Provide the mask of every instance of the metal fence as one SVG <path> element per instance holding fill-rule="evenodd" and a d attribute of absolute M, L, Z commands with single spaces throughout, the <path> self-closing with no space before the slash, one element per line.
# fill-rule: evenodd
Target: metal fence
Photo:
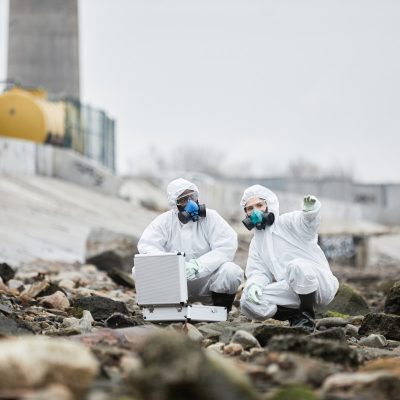
<path fill-rule="evenodd" d="M 86 157 L 93 160 L 114 172 L 115 172 L 115 121 L 107 116 L 105 112 L 80 103 L 80 101 L 70 99 L 66 101 L 66 139 L 65 144 Z"/>

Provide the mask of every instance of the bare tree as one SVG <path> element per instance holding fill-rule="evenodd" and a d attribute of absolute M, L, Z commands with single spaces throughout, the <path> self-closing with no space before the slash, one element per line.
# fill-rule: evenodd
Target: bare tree
<path fill-rule="evenodd" d="M 225 156 L 223 152 L 219 150 L 210 148 L 187 145 L 184 145 L 177 147 L 174 153 L 173 159 L 170 160 L 170 165 L 178 168 L 184 171 L 201 172 L 213 176 L 219 176 L 223 174 L 222 166 Z"/>
<path fill-rule="evenodd" d="M 298 157 L 297 159 L 290 162 L 288 166 L 287 173 L 288 177 L 299 178 L 317 178 L 321 177 L 321 170 L 318 165 L 311 162 L 302 157 Z"/>
<path fill-rule="evenodd" d="M 354 176 L 354 172 L 352 166 L 345 166 L 339 163 L 333 164 L 330 168 L 324 169 L 312 162 L 302 157 L 298 157 L 297 159 L 290 162 L 287 169 L 287 176 L 293 178 L 312 179 L 329 178 L 333 178 L 345 180 L 353 180 Z"/>

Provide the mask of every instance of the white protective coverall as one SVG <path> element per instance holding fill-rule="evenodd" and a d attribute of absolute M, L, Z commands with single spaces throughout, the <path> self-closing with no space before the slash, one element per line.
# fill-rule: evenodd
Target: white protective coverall
<path fill-rule="evenodd" d="M 260 185 L 254 185 L 245 190 L 240 204 L 243 210 L 248 199 L 256 197 L 266 200 L 269 212 L 273 212 L 275 216 L 275 222 L 264 230 L 258 230 L 254 227 L 254 236 L 251 242 L 245 273 L 247 280 L 245 290 L 241 298 L 241 310 L 249 318 L 262 320 L 273 317 L 277 310 L 277 305 L 298 309 L 300 302 L 298 294 L 306 294 L 316 291 L 316 305 L 326 305 L 332 301 L 338 289 L 339 284 L 337 278 L 332 274 L 327 259 L 317 243 L 318 236 L 317 231 L 319 224 L 321 203 L 317 200 L 314 209 L 308 212 L 296 211 L 283 214 L 279 216 L 279 204 L 277 196 L 270 190 Z M 247 289 L 254 283 L 262 288 L 261 304 L 254 304 L 246 298 Z"/>
<path fill-rule="evenodd" d="M 185 179 L 179 178 L 169 183 L 167 189 L 168 201 L 171 209 L 155 218 L 145 230 L 138 243 L 138 251 L 142 254 L 154 254 L 166 252 L 184 252 L 186 261 L 194 259 L 199 266 L 198 274 L 194 280 L 188 280 L 188 290 L 190 299 L 210 303 L 210 292 L 234 294 L 244 279 L 244 272 L 239 266 L 232 262 L 237 248 L 237 234 L 215 210 L 206 208 L 206 217 L 200 219 L 196 222 L 190 221 L 186 224 L 182 224 L 178 219 L 177 198 L 186 190 L 192 190 L 199 194 L 197 186 Z M 132 271 L 134 277 L 134 267 Z"/>

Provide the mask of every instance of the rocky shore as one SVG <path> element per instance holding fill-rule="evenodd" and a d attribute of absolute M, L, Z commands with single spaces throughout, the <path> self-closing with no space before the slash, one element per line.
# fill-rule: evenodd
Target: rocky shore
<path fill-rule="evenodd" d="M 247 320 L 238 310 L 239 292 L 228 321 L 216 323 L 187 323 L 153 324 L 144 322 L 139 308 L 136 304 L 134 284 L 128 272 L 122 268 L 109 268 L 100 256 L 99 268 L 93 264 L 76 264 L 40 261 L 15 266 L 0 263 L 0 397 L 22 399 L 87 399 L 92 400 L 115 399 L 159 400 L 176 399 L 304 399 L 339 400 L 400 399 L 400 290 L 399 271 L 393 268 L 389 271 L 357 271 L 353 268 L 334 267 L 342 283 L 338 294 L 329 307 L 319 310 L 316 331 L 308 335 L 299 328 L 290 328 L 286 322 L 271 320 L 260 322 Z"/>

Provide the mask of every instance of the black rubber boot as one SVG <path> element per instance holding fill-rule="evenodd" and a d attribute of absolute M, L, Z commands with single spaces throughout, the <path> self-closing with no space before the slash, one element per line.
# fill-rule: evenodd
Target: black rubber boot
<path fill-rule="evenodd" d="M 300 327 L 304 329 L 307 333 L 313 333 L 315 329 L 315 313 L 314 308 L 316 292 L 313 292 L 308 294 L 303 295 L 299 295 L 300 301 L 300 313 L 298 318 L 292 326 Z"/>
<path fill-rule="evenodd" d="M 213 305 L 215 306 L 226 307 L 228 312 L 231 311 L 232 305 L 236 295 L 236 293 L 232 294 L 211 292 Z"/>
<path fill-rule="evenodd" d="M 282 321 L 286 321 L 287 319 L 291 324 L 293 320 L 293 319 L 297 319 L 299 315 L 299 309 L 288 308 L 288 307 L 277 305 L 277 311 L 273 318 L 274 319 Z"/>
<path fill-rule="evenodd" d="M 315 319 L 315 313 L 314 308 L 315 302 L 316 292 L 311 292 L 313 293 L 305 294 L 299 294 L 300 302 L 300 313 L 306 312 L 306 313 L 314 319 Z"/>

